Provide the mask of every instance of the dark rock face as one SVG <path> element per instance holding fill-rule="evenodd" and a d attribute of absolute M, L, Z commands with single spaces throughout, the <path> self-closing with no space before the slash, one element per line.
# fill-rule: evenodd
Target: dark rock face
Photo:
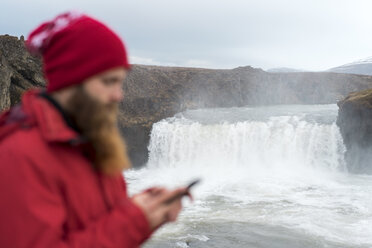
<path fill-rule="evenodd" d="M 343 100 L 338 103 L 339 107 L 339 112 L 337 122 L 341 132 L 347 150 L 345 157 L 350 172 L 372 174 L 372 89 L 351 93 Z"/>
<path fill-rule="evenodd" d="M 25 51 L 23 37 L 19 38 L 5 35 L 4 36 L 0 36 L 0 110 L 4 110 L 14 105 L 20 101 L 21 94 L 27 89 L 37 87 L 44 87 L 45 85 L 41 68 L 41 60 L 30 55 Z"/>
<path fill-rule="evenodd" d="M 126 139 L 130 156 L 134 165 L 139 166 L 147 163 L 149 136 L 153 123 L 188 109 L 222 107 L 230 107 L 250 105 L 289 104 L 316 104 L 335 103 L 351 92 L 366 89 L 372 87 L 372 76 L 367 76 L 331 73 L 298 72 L 294 73 L 269 73 L 248 66 L 229 70 L 218 70 L 194 68 L 168 67 L 134 65 L 125 82 L 124 86 L 125 98 L 120 105 L 119 125 Z M 25 51 L 22 39 L 20 40 L 16 37 L 0 36 L 0 110 L 4 110 L 19 102 L 20 96 L 24 90 L 34 87 L 46 87 L 42 76 L 40 59 L 32 57 Z"/>

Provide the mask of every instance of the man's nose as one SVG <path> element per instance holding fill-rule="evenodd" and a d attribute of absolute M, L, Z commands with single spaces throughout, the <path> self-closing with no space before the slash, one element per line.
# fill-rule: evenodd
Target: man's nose
<path fill-rule="evenodd" d="M 123 90 L 122 87 L 118 87 L 114 89 L 111 95 L 111 100 L 114 102 L 121 102 L 123 100 L 124 96 Z"/>

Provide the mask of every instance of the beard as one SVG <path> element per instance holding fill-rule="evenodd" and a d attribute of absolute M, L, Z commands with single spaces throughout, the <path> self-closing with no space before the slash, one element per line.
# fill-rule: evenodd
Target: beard
<path fill-rule="evenodd" d="M 89 95 L 82 86 L 78 86 L 76 90 L 69 101 L 67 108 L 68 113 L 72 121 L 76 126 L 84 138 L 86 138 L 93 151 L 89 153 L 95 169 L 106 174 L 113 175 L 131 167 L 130 159 L 127 154 L 126 145 L 124 140 L 121 136 L 117 123 L 118 111 L 118 104 L 116 103 L 103 104 Z"/>

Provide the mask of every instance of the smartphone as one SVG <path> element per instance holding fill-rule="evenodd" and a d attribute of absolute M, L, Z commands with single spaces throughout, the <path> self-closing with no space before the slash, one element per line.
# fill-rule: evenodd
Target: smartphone
<path fill-rule="evenodd" d="M 197 179 L 193 181 L 186 187 L 187 191 L 188 191 L 195 185 L 199 183 L 200 183 L 201 180 L 199 179 Z"/>
<path fill-rule="evenodd" d="M 199 179 L 197 179 L 193 181 L 189 184 L 187 186 L 185 191 L 178 194 L 164 201 L 164 204 L 170 204 L 176 200 L 183 197 L 184 196 L 188 195 L 189 192 L 192 187 L 199 183 L 200 183 L 201 180 Z"/>

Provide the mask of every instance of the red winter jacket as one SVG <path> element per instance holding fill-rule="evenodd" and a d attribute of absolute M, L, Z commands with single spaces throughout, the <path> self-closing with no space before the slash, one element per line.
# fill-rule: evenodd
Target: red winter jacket
<path fill-rule="evenodd" d="M 98 173 L 93 169 L 89 160 L 83 155 L 82 150 L 83 145 L 79 142 L 79 135 L 67 126 L 60 112 L 48 101 L 40 96 L 38 91 L 30 91 L 23 96 L 21 106 L 17 106 L 4 113 L 0 117 L 0 247 L 9 248 L 28 247 L 47 248 L 62 247 L 85 247 L 89 248 L 100 247 L 137 247 L 149 237 L 151 232 L 147 221 L 143 213 L 127 196 L 126 185 L 123 176 L 109 176 Z"/>

